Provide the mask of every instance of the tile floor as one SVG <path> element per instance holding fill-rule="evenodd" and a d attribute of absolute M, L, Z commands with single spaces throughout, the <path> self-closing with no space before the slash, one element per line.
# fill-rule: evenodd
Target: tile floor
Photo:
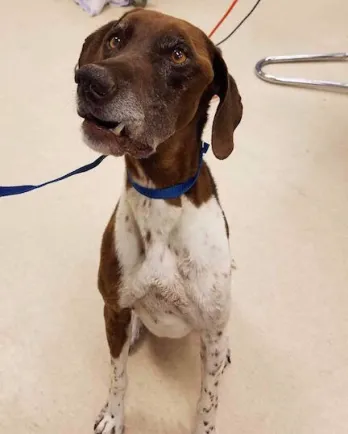
<path fill-rule="evenodd" d="M 254 63 L 264 55 L 340 51 L 348 48 L 348 3 L 341 0 L 264 0 L 257 12 L 222 50 L 244 98 L 245 118 L 237 133 L 235 153 L 223 163 L 208 157 L 220 187 L 220 194 L 232 229 L 231 245 L 238 268 L 234 276 L 232 317 L 230 325 L 233 362 L 222 387 L 219 434 L 344 434 L 348 433 L 348 96 L 272 86 L 255 79 L 253 72 Z M 103 403 L 108 385 L 108 355 L 102 320 L 102 302 L 96 288 L 96 272 L 101 234 L 120 191 L 123 177 L 123 160 L 110 159 L 94 172 L 25 196 L 0 200 L 0 433 L 71 434 L 91 433 L 94 417 Z M 101 24 L 121 14 L 122 10 L 109 8 L 97 18 L 90 18 L 70 0 L 40 0 L 23 2 L 3 2 L 0 31 L 1 66 L 0 71 L 0 184 L 40 182 L 94 159 L 95 155 L 82 144 L 74 104 L 73 69 L 84 37 Z M 176 342 L 149 340 L 130 361 L 130 383 L 127 404 L 127 434 L 189 434 L 199 382 L 196 338 Z M 230 0 L 153 0 L 151 7 L 184 18 L 209 31 L 228 6 Z M 348 80 L 346 65 L 332 65 L 287 67 L 287 73 Z M 253 0 L 243 0 L 214 39 L 219 41 L 252 6 Z"/>

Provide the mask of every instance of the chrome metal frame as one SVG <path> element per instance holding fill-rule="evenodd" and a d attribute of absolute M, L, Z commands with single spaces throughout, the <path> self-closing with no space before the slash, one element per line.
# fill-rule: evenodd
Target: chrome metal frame
<path fill-rule="evenodd" d="M 339 53 L 334 53 L 314 55 L 308 55 L 274 56 L 270 56 L 263 59 L 258 62 L 255 67 L 256 75 L 261 79 L 269 83 L 293 86 L 297 86 L 309 88 L 341 91 L 342 90 L 348 91 L 348 83 L 331 81 L 317 80 L 312 80 L 301 78 L 278 77 L 264 72 L 263 67 L 267 65 L 276 64 L 292 63 L 317 62 L 348 61 L 348 52 L 343 52 Z"/>

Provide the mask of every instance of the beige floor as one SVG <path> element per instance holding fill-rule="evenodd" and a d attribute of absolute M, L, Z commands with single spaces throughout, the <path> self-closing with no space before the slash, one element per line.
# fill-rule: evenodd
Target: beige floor
<path fill-rule="evenodd" d="M 232 246 L 238 269 L 234 278 L 232 315 L 230 327 L 233 362 L 222 389 L 219 429 L 220 434 L 346 434 L 348 430 L 348 149 L 347 96 L 271 86 L 255 79 L 252 68 L 258 59 L 269 54 L 340 51 L 348 49 L 348 3 L 342 0 L 264 0 L 257 13 L 224 47 L 224 54 L 240 88 L 245 103 L 245 117 L 237 135 L 235 154 L 223 163 L 208 157 L 217 179 L 232 231 Z M 24 197 L 0 199 L 0 433 L 38 433 L 76 434 L 91 433 L 93 420 L 104 400 L 108 384 L 108 355 L 101 316 L 102 302 L 96 290 L 96 272 L 101 233 L 120 192 L 123 173 L 123 160 L 108 160 L 96 171 Z M 0 184 L 40 182 L 94 159 L 95 155 L 82 145 L 74 103 L 73 69 L 83 38 L 94 28 L 122 12 L 111 8 L 93 20 L 68 0 L 5 2 L 1 5 L 0 70 Z M 184 341 L 171 342 L 149 341 L 131 358 L 127 418 L 128 434 L 188 434 L 195 405 L 198 383 L 197 349 L 194 337 Z M 191 20 L 208 32 L 224 11 L 230 0 L 155 0 L 152 7 Z M 348 80 L 347 65 L 299 66 L 296 70 L 309 75 Z M 252 0 L 243 0 L 214 40 L 224 36 L 253 4 Z"/>

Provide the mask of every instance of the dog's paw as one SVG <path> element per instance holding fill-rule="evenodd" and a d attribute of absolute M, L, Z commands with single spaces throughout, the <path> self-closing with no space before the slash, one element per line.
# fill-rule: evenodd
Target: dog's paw
<path fill-rule="evenodd" d="M 98 416 L 95 423 L 94 428 L 94 434 L 124 434 L 124 426 L 122 421 L 115 415 L 111 414 L 108 409 L 107 404 L 102 410 Z"/>

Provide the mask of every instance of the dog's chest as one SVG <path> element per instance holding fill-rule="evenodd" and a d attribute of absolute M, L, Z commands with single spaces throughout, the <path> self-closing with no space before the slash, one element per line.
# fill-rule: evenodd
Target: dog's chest
<path fill-rule="evenodd" d="M 202 321 L 202 315 L 214 306 L 202 306 L 203 295 L 215 290 L 217 312 L 225 291 L 230 269 L 229 250 L 225 232 L 222 212 L 215 198 L 198 209 L 187 200 L 183 199 L 182 207 L 173 206 L 161 200 L 149 200 L 133 192 L 121 199 L 117 217 L 116 231 L 117 249 L 124 275 L 122 291 L 134 292 L 135 298 L 133 307 L 146 325 L 153 333 L 160 336 L 175 337 L 183 336 Z"/>

